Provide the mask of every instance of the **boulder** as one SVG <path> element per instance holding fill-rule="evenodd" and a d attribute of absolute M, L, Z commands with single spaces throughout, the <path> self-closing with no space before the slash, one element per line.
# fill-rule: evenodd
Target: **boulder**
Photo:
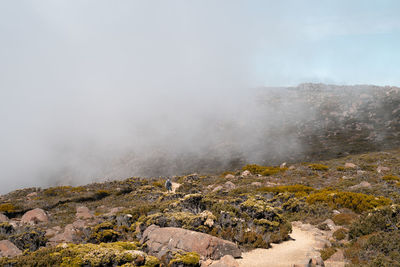
<path fill-rule="evenodd" d="M 179 228 L 169 227 L 161 228 L 155 225 L 151 225 L 144 231 L 142 239 L 140 241 L 141 244 L 147 243 L 148 254 L 160 257 L 167 251 L 174 251 L 197 252 L 203 259 L 208 258 L 215 260 L 217 260 L 226 255 L 231 255 L 236 258 L 241 256 L 241 252 L 237 245 L 232 242 L 228 241 L 206 234 Z"/>
<path fill-rule="evenodd" d="M 89 219 L 93 218 L 93 215 L 91 214 L 89 209 L 88 208 L 84 206 L 79 206 L 81 207 L 77 207 L 76 216 L 77 219 Z"/>
<path fill-rule="evenodd" d="M 262 186 L 261 182 L 252 182 L 251 185 L 257 187 L 261 187 Z"/>
<path fill-rule="evenodd" d="M 242 177 L 246 177 L 251 175 L 251 172 L 247 170 L 246 170 L 242 172 L 241 175 Z"/>
<path fill-rule="evenodd" d="M 232 190 L 236 188 L 236 185 L 230 181 L 228 181 L 222 186 L 227 190 Z"/>
<path fill-rule="evenodd" d="M 8 217 L 1 213 L 0 214 L 0 223 L 3 222 L 8 222 L 9 221 Z"/>
<path fill-rule="evenodd" d="M 358 166 L 353 163 L 345 163 L 344 167 L 349 169 L 353 169 L 357 167 Z"/>
<path fill-rule="evenodd" d="M 22 254 L 22 251 L 16 247 L 13 243 L 7 240 L 3 240 L 1 241 L 0 242 L 0 257 L 13 257 Z"/>
<path fill-rule="evenodd" d="M 213 192 L 217 192 L 223 189 L 223 187 L 219 185 L 220 186 L 216 186 L 212 191 Z"/>
<path fill-rule="evenodd" d="M 235 259 L 230 255 L 224 255 L 220 260 L 216 261 L 210 265 L 208 266 L 211 267 L 239 267 L 239 265 Z"/>
<path fill-rule="evenodd" d="M 232 174 L 228 174 L 224 177 L 227 179 L 233 179 L 236 177 Z"/>
<path fill-rule="evenodd" d="M 67 225 L 66 225 L 63 233 L 57 234 L 51 238 L 49 239 L 49 243 L 52 244 L 62 243 L 67 242 L 74 242 L 76 238 L 77 233 L 78 233 L 76 229 L 73 225 L 74 224 L 69 224 Z"/>
<path fill-rule="evenodd" d="M 371 188 L 371 184 L 369 182 L 363 181 L 362 182 L 356 185 L 349 187 L 350 190 L 353 190 L 363 188 Z"/>
<path fill-rule="evenodd" d="M 22 216 L 21 221 L 23 223 L 28 224 L 32 224 L 32 225 L 36 224 L 40 222 L 44 222 L 44 223 L 48 222 L 48 217 L 45 211 L 39 208 L 37 208 L 27 212 Z"/>

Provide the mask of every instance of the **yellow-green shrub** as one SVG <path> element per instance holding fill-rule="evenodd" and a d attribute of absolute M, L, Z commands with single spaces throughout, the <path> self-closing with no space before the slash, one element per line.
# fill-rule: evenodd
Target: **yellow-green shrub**
<path fill-rule="evenodd" d="M 377 197 L 360 193 L 348 192 L 343 192 L 331 190 L 323 190 L 310 194 L 307 198 L 307 203 L 312 204 L 320 202 L 326 203 L 333 208 L 347 208 L 351 209 L 356 212 L 361 212 L 375 208 L 379 206 L 384 206 L 390 204 L 391 200 L 387 198 L 383 197 Z"/>
<path fill-rule="evenodd" d="M 9 213 L 15 212 L 17 209 L 18 208 L 13 205 L 14 204 L 8 203 L 3 203 L 5 204 L 0 204 L 0 212 Z"/>
<path fill-rule="evenodd" d="M 400 181 L 400 177 L 393 175 L 386 175 L 382 177 L 383 180 L 388 181 Z"/>
<path fill-rule="evenodd" d="M 311 192 L 315 190 L 314 188 L 302 185 L 297 184 L 295 185 L 280 186 L 270 187 L 263 187 L 258 189 L 259 192 L 270 192 L 281 193 L 286 192 L 295 193 L 298 197 L 307 195 Z"/>
<path fill-rule="evenodd" d="M 280 172 L 283 172 L 287 170 L 287 168 L 281 168 L 278 166 L 262 166 L 255 164 L 248 164 L 241 169 L 243 170 L 247 170 L 251 172 L 253 174 L 259 174 L 264 176 L 268 176 L 276 174 Z"/>
<path fill-rule="evenodd" d="M 324 171 L 328 170 L 329 168 L 328 166 L 321 164 L 311 164 L 307 166 L 309 167 L 309 168 L 313 170 Z"/>

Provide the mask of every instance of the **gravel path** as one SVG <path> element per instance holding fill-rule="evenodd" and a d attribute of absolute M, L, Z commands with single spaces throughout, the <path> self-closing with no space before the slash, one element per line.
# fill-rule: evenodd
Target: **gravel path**
<path fill-rule="evenodd" d="M 293 224 L 293 231 L 290 235 L 293 240 L 286 241 L 279 244 L 272 244 L 272 248 L 268 249 L 256 249 L 242 254 L 242 259 L 238 259 L 237 261 L 240 267 L 289 267 L 295 264 L 303 265 L 307 263 L 309 259 L 321 255 L 318 251 L 323 245 L 317 236 L 316 231 L 312 228 L 304 230 L 305 227 L 300 227 L 303 225 Z"/>

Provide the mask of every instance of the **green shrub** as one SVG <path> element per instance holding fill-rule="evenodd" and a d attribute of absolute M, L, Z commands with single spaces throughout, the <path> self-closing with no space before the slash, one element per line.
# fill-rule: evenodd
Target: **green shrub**
<path fill-rule="evenodd" d="M 309 167 L 309 168 L 313 170 L 322 171 L 326 171 L 330 168 L 328 166 L 321 164 L 311 164 L 307 166 Z"/>
<path fill-rule="evenodd" d="M 319 202 L 327 203 L 331 207 L 336 209 L 341 208 L 347 208 L 351 209 L 356 212 L 361 212 L 369 210 L 380 206 L 384 206 L 390 204 L 391 200 L 387 198 L 383 197 L 377 197 L 360 193 L 348 192 L 344 192 L 332 190 L 321 190 L 317 192 L 310 194 L 307 198 L 307 203 L 311 204 Z"/>
<path fill-rule="evenodd" d="M 320 249 L 321 257 L 324 261 L 330 258 L 336 251 L 336 249 L 332 247 L 327 247 L 325 248 L 321 250 Z"/>
<path fill-rule="evenodd" d="M 349 235 L 350 239 L 354 239 L 361 236 L 370 234 L 381 231 L 389 232 L 398 229 L 400 221 L 400 206 L 396 205 L 391 206 L 383 207 L 363 216 L 358 220 L 353 223 L 350 228 Z"/>
<path fill-rule="evenodd" d="M 333 237 L 337 240 L 342 240 L 346 238 L 348 232 L 349 231 L 343 228 L 341 228 L 337 230 L 333 233 Z"/>
<path fill-rule="evenodd" d="M 358 218 L 356 214 L 352 213 L 339 213 L 341 214 L 334 215 L 332 218 L 333 222 L 337 225 L 349 225 L 353 222 Z"/>

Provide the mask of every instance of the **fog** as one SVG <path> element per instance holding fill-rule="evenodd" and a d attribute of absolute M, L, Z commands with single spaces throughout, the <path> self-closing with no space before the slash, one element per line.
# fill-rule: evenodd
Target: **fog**
<path fill-rule="evenodd" d="M 318 1 L 312 1 L 305 7 L 291 0 L 281 4 L 274 1 L 48 1 L 1 1 L 0 9 L 0 193 L 23 187 L 87 183 L 93 181 L 134 176 L 165 176 L 207 169 L 211 171 L 227 168 L 239 162 L 261 162 L 266 150 L 283 157 L 303 152 L 295 133 L 285 132 L 277 126 L 281 122 L 308 120 L 314 116 L 312 108 L 282 100 L 275 106 L 260 105 L 260 85 L 295 85 L 302 82 L 373 83 L 377 84 L 398 83 L 398 67 L 391 72 L 382 71 L 384 64 L 364 67 L 378 58 L 392 62 L 394 56 L 382 55 L 381 43 L 370 44 L 368 56 L 351 48 L 364 41 L 350 39 L 348 49 L 341 37 L 356 34 L 366 26 L 371 31 L 366 34 L 389 34 L 400 27 L 394 11 L 369 6 L 361 7 L 341 1 L 336 4 L 320 5 Z M 341 68 L 350 53 L 356 58 L 348 66 Z M 338 21 L 347 21 L 349 32 L 344 32 Z M 340 35 L 340 45 L 326 42 Z M 384 42 L 387 49 L 398 49 L 390 42 Z M 327 46 L 322 50 L 321 43 Z"/>

